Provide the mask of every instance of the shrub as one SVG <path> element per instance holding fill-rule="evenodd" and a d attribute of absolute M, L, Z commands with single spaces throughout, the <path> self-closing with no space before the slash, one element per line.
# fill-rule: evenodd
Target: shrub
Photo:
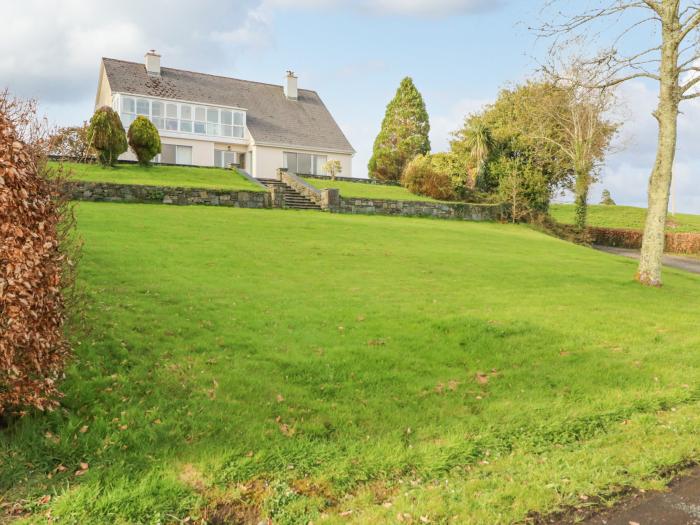
<path fill-rule="evenodd" d="M 417 155 L 406 167 L 402 175 L 401 182 L 410 192 L 440 200 L 453 200 L 455 197 L 452 181 L 448 174 L 436 168 L 431 155 Z"/>
<path fill-rule="evenodd" d="M 95 156 L 95 151 L 92 147 L 88 138 L 88 125 L 86 121 L 82 126 L 64 127 L 57 129 L 49 138 L 49 154 L 65 157 L 77 160 L 85 160 Z"/>
<path fill-rule="evenodd" d="M 113 109 L 106 106 L 97 109 L 90 121 L 88 132 L 88 141 L 94 147 L 98 154 L 98 159 L 101 165 L 106 166 L 113 166 L 116 162 L 120 154 L 124 153 L 128 148 L 125 132 L 119 116 Z"/>
<path fill-rule="evenodd" d="M 539 169 L 524 161 L 505 157 L 501 157 L 491 165 L 490 170 L 498 178 L 498 188 L 495 196 L 499 201 L 508 203 L 511 208 L 511 215 L 513 222 L 531 221 L 540 215 L 548 212 L 550 197 L 550 191 L 546 179 Z"/>
<path fill-rule="evenodd" d="M 62 331 L 65 306 L 62 290 L 71 278 L 70 263 L 66 249 L 66 239 L 72 224 L 72 213 L 58 191 L 62 178 L 44 172 L 45 156 L 37 153 L 48 145 L 48 139 L 36 137 L 36 126 L 27 134 L 27 122 L 35 122 L 34 106 L 24 106 L 0 94 L 0 313 L 0 416 L 32 407 L 42 410 L 54 408 L 60 394 L 56 386 L 70 351 Z M 21 138 L 33 140 L 26 143 Z"/>
<path fill-rule="evenodd" d="M 159 132 L 152 122 L 147 118 L 143 116 L 138 116 L 131 124 L 128 131 L 128 143 L 134 152 L 140 165 L 144 166 L 148 166 L 154 157 L 161 152 L 161 142 Z"/>
<path fill-rule="evenodd" d="M 342 166 L 339 160 L 329 160 L 323 165 L 322 169 L 331 176 L 331 179 L 334 180 L 338 174 L 342 173 Z"/>
<path fill-rule="evenodd" d="M 601 196 L 601 200 L 600 204 L 603 205 L 614 206 L 617 204 L 616 203 L 613 199 L 609 190 L 605 189 L 604 189 Z"/>

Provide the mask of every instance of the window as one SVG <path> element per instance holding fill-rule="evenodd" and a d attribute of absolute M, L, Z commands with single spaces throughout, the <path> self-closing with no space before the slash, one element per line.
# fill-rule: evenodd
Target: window
<path fill-rule="evenodd" d="M 159 101 L 153 101 L 151 107 L 151 120 L 156 127 L 156 128 L 160 130 L 164 128 L 163 111 L 163 103 Z"/>
<path fill-rule="evenodd" d="M 201 107 L 195 107 L 195 120 L 194 129 L 195 133 L 202 134 L 206 134 L 206 121 L 205 123 L 206 117 L 205 118 L 206 112 L 205 108 Z"/>
<path fill-rule="evenodd" d="M 293 153 L 285 152 L 283 160 L 283 168 L 285 168 L 291 173 L 298 173 L 297 164 L 297 154 Z"/>
<path fill-rule="evenodd" d="M 240 153 L 224 150 L 215 150 L 215 165 L 218 167 L 227 168 L 232 164 L 236 165 L 240 164 Z"/>
<path fill-rule="evenodd" d="M 129 97 L 122 97 L 121 102 L 121 118 L 123 126 L 127 129 L 134 120 L 136 116 L 135 111 L 136 111 L 135 100 Z"/>
<path fill-rule="evenodd" d="M 176 164 L 191 165 L 192 163 L 192 146 L 181 146 L 177 145 L 176 148 Z"/>
<path fill-rule="evenodd" d="M 245 112 L 221 108 L 199 106 L 141 98 L 120 95 L 114 101 L 116 108 L 119 112 L 125 129 L 133 122 L 137 115 L 142 115 L 150 119 L 159 130 L 223 137 L 238 138 L 245 138 Z"/>
<path fill-rule="evenodd" d="M 323 164 L 327 161 L 327 156 L 323 155 L 316 155 L 301 153 L 284 152 L 283 157 L 283 167 L 292 173 L 296 173 L 304 175 L 309 174 L 321 175 L 325 174 L 322 168 Z"/>
<path fill-rule="evenodd" d="M 219 118 L 219 110 L 214 108 L 207 108 L 206 114 L 207 116 L 207 126 L 206 131 L 207 135 L 220 135 Z"/>
<path fill-rule="evenodd" d="M 136 99 L 136 112 L 138 115 L 149 116 L 150 114 L 150 105 L 149 100 L 145 99 Z"/>
<path fill-rule="evenodd" d="M 161 162 L 167 164 L 175 164 L 192 165 L 192 146 L 184 146 L 168 144 L 162 144 Z"/>
<path fill-rule="evenodd" d="M 166 119 L 165 123 L 166 125 L 166 129 L 170 131 L 178 131 L 178 105 L 174 103 L 166 103 Z"/>
<path fill-rule="evenodd" d="M 298 154 L 298 173 L 305 174 L 312 174 L 313 172 L 312 166 L 313 162 L 313 156 L 308 154 Z"/>
<path fill-rule="evenodd" d="M 192 107 L 188 105 L 180 105 L 180 118 L 181 116 L 180 125 L 180 131 L 190 133 L 193 131 L 192 123 Z"/>

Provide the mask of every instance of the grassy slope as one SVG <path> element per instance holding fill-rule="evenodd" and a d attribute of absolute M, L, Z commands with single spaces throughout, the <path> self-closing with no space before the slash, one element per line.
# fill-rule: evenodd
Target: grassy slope
<path fill-rule="evenodd" d="M 519 226 L 301 212 L 81 203 L 77 216 L 85 245 L 79 281 L 86 294 L 84 319 L 72 322 L 78 357 L 65 382 L 65 411 L 28 417 L 0 434 L 0 490 L 10 502 L 52 494 L 51 515 L 70 523 L 154 523 L 203 514 L 206 504 L 229 502 L 242 513 L 243 503 L 264 501 L 261 511 L 279 523 L 391 523 L 399 512 L 428 517 L 432 523 L 511 523 L 533 510 L 547 511 L 623 485 L 658 486 L 655 472 L 685 458 L 700 459 L 697 429 L 700 422 L 700 361 L 697 313 L 700 309 L 700 277 L 668 270 L 664 289 L 643 289 L 632 282 L 635 262 L 570 245 Z M 46 507 L 27 504 L 41 523 Z M 81 461 L 90 463 L 87 474 L 73 476 Z"/>
<path fill-rule="evenodd" d="M 347 182 L 348 181 L 336 181 L 311 178 L 304 178 L 307 182 L 320 189 L 329 188 L 338 188 L 342 197 L 353 197 L 373 199 L 399 200 L 408 201 L 419 201 L 438 202 L 434 199 L 412 193 L 402 186 L 394 186 Z"/>
<path fill-rule="evenodd" d="M 75 179 L 85 181 L 145 185 L 152 185 L 229 190 L 264 191 L 264 189 L 252 183 L 236 172 L 217 168 L 201 168 L 173 166 L 162 166 L 156 165 L 146 168 L 137 165 L 127 164 L 121 164 L 113 168 L 104 168 L 95 164 L 64 163 L 64 167 L 71 170 Z M 53 161 L 52 165 L 59 165 Z"/>
<path fill-rule="evenodd" d="M 589 209 L 588 224 L 592 226 L 616 228 L 643 229 L 647 209 L 627 206 L 613 206 L 591 205 Z M 668 231 L 683 232 L 700 232 L 700 215 L 677 214 L 673 216 L 669 216 L 670 224 Z M 557 221 L 567 224 L 574 224 L 574 205 L 556 204 L 550 207 L 551 214 Z"/>

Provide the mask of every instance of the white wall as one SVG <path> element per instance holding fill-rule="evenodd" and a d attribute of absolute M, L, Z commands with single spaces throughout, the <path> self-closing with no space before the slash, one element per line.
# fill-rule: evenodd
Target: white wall
<path fill-rule="evenodd" d="M 275 178 L 277 169 L 283 168 L 283 153 L 287 152 L 306 153 L 327 156 L 328 160 L 340 160 L 342 169 L 340 176 L 347 177 L 352 177 L 352 155 L 348 154 L 328 153 L 328 152 L 266 146 L 260 146 L 256 145 L 253 148 L 254 163 L 253 174 L 256 178 Z"/>
<path fill-rule="evenodd" d="M 200 166 L 214 166 L 214 141 L 207 141 L 186 139 L 166 137 L 161 137 L 162 144 L 167 144 L 187 146 L 192 146 L 192 159 L 193 165 Z M 118 160 L 128 160 L 133 161 L 137 160 L 135 155 L 130 149 L 120 156 Z"/>

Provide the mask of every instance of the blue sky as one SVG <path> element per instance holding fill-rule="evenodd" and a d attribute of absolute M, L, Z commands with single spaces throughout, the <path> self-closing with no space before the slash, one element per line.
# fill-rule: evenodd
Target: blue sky
<path fill-rule="evenodd" d="M 100 56 L 142 61 L 144 51 L 153 47 L 163 54 L 162 65 L 281 84 L 284 72 L 291 68 L 298 74 L 300 87 L 318 91 L 358 152 L 353 163 L 354 176 L 365 176 L 368 158 L 386 106 L 403 76 L 411 76 L 424 97 L 431 118 L 433 151 L 446 150 L 450 132 L 458 128 L 465 115 L 494 100 L 500 87 L 522 80 L 533 72 L 544 48 L 527 28 L 538 23 L 542 2 L 535 0 L 258 0 L 150 1 L 122 0 L 120 10 L 114 10 L 114 4 L 101 1 L 60 0 L 49 4 L 41 0 L 4 0 L 11 24 L 0 36 L 0 88 L 4 83 L 17 95 L 38 98 L 51 122 L 70 125 L 88 119 L 92 111 Z M 621 89 L 620 98 L 626 105 L 625 126 L 620 143 L 625 148 L 610 157 L 602 182 L 593 193 L 592 200 L 596 200 L 602 187 L 608 187 L 618 202 L 644 206 L 646 182 L 654 155 L 655 124 L 650 114 L 656 98 L 653 85 L 635 81 Z M 692 123 L 700 117 L 700 108 L 693 102 L 683 116 L 676 177 L 677 209 L 700 214 L 700 189 L 694 178 L 700 165 L 695 149 L 700 133 Z M 568 6 L 589 6 L 592 0 L 570 0 Z"/>

